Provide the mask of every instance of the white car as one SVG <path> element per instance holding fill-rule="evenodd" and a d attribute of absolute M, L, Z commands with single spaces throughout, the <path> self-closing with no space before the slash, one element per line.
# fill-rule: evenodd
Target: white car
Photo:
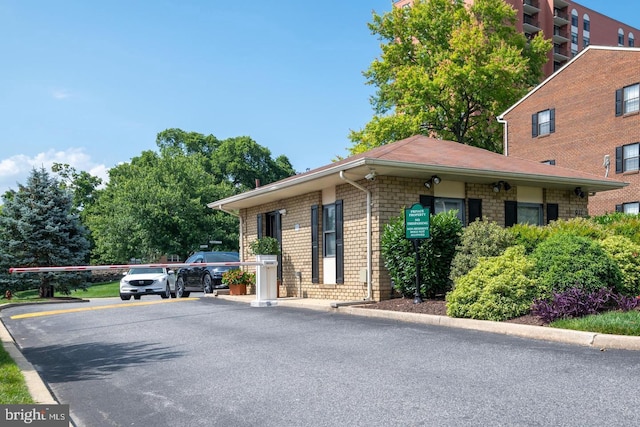
<path fill-rule="evenodd" d="M 143 295 L 160 295 L 163 299 L 168 298 L 174 294 L 175 296 L 175 289 L 176 277 L 175 272 L 164 267 L 131 267 L 120 281 L 120 298 L 123 300 L 130 300 L 132 296 L 137 300 Z"/>

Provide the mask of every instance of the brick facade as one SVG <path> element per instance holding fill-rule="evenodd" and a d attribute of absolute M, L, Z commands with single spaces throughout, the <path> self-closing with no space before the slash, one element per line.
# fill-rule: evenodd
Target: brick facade
<path fill-rule="evenodd" d="M 589 215 L 596 215 L 615 211 L 617 204 L 640 201 L 640 177 L 637 171 L 616 174 L 616 147 L 640 141 L 640 115 L 636 113 L 616 117 L 615 110 L 615 90 L 640 82 L 640 49 L 622 48 L 595 48 L 591 47 L 582 53 L 564 69 L 537 88 L 504 114 L 507 132 L 505 152 L 510 156 L 539 161 L 554 160 L 556 165 L 605 177 L 604 157 L 608 154 L 610 162 L 609 178 L 629 183 L 626 188 L 599 193 L 589 198 Z M 555 109 L 555 132 L 537 137 L 532 137 L 532 114 L 548 109 Z"/>
<path fill-rule="evenodd" d="M 257 215 L 286 209 L 286 214 L 281 216 L 282 240 L 282 279 L 279 293 L 281 297 L 299 297 L 341 300 L 362 300 L 367 295 L 367 285 L 360 274 L 367 266 L 367 240 L 366 193 L 347 183 L 335 187 L 336 200 L 344 200 L 344 284 L 322 284 L 324 275 L 322 262 L 320 262 L 320 283 L 311 283 L 311 206 L 322 204 L 322 193 L 317 191 L 248 209 L 241 209 L 243 259 L 252 262 L 254 258 L 247 250 L 249 243 L 257 237 Z M 421 195 L 434 195 L 434 188 L 427 190 L 424 185 L 424 179 L 388 176 L 378 176 L 375 181 L 359 180 L 357 184 L 371 191 L 372 251 L 372 300 L 388 299 L 391 295 L 391 280 L 385 268 L 380 248 L 380 241 L 385 226 L 391 218 L 399 216 L 402 210 L 418 202 Z M 518 200 L 518 190 L 516 186 L 507 192 L 495 193 L 489 184 L 466 183 L 464 187 L 465 199 L 482 199 L 483 216 L 504 226 L 505 220 L 505 200 Z M 558 203 L 560 219 L 566 219 L 585 213 L 588 198 L 580 199 L 568 190 L 543 190 L 543 207 L 548 203 Z M 300 272 L 300 281 L 295 273 Z"/>

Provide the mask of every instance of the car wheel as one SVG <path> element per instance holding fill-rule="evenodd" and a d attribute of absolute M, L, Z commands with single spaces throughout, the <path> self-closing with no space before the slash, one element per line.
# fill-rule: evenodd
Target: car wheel
<path fill-rule="evenodd" d="M 131 299 L 131 295 L 126 295 L 120 294 L 121 301 L 122 300 L 129 300 Z"/>
<path fill-rule="evenodd" d="M 134 299 L 136 300 L 140 300 L 141 296 L 142 295 L 134 295 Z"/>
<path fill-rule="evenodd" d="M 161 298 L 164 299 L 170 298 L 171 294 L 169 285 L 167 282 L 165 292 L 164 294 L 161 294 Z"/>
<path fill-rule="evenodd" d="M 182 278 L 178 278 L 175 285 L 175 294 L 176 298 L 180 298 L 185 297 L 184 292 L 185 294 L 185 290 L 184 282 Z"/>
<path fill-rule="evenodd" d="M 213 291 L 212 279 L 210 275 L 209 274 L 205 274 L 203 278 L 203 287 L 204 293 L 212 293 Z"/>

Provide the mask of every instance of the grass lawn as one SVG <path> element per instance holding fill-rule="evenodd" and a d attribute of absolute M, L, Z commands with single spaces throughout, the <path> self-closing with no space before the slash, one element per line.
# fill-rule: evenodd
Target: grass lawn
<path fill-rule="evenodd" d="M 59 297 L 90 298 L 119 297 L 119 282 L 115 281 L 111 282 L 91 285 L 85 290 L 80 289 L 72 291 L 70 295 L 65 295 L 58 293 L 54 294 Z M 5 303 L 10 302 L 14 303 L 25 302 L 37 302 L 40 300 L 37 289 L 32 290 L 19 291 L 15 293 L 11 301 L 4 299 L 0 300 L 0 303 Z"/>
<path fill-rule="evenodd" d="M 567 319 L 557 320 L 549 325 L 552 327 L 590 332 L 619 335 L 640 336 L 640 311 L 634 310 L 626 312 L 614 311 L 572 319 Z"/>
<path fill-rule="evenodd" d="M 25 404 L 34 403 L 26 385 L 22 372 L 1 344 L 0 347 L 0 404 Z"/>

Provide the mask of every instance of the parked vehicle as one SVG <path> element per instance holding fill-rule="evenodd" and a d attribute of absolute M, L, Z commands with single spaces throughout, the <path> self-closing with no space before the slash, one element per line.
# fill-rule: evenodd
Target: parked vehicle
<path fill-rule="evenodd" d="M 216 289 L 226 289 L 229 287 L 222 282 L 222 274 L 226 271 L 239 268 L 238 266 L 222 266 L 197 266 L 183 267 L 178 270 L 176 279 L 175 292 L 172 296 L 179 297 L 188 297 L 191 292 L 200 292 L 211 293 Z M 190 264 L 194 263 L 239 262 L 239 254 L 236 252 L 201 252 L 194 253 L 184 262 Z"/>
<path fill-rule="evenodd" d="M 163 299 L 168 298 L 175 294 L 176 275 L 174 271 L 163 267 L 131 267 L 120 281 L 120 296 L 122 300 L 130 300 L 132 296 L 138 301 L 142 295 L 160 295 Z"/>

